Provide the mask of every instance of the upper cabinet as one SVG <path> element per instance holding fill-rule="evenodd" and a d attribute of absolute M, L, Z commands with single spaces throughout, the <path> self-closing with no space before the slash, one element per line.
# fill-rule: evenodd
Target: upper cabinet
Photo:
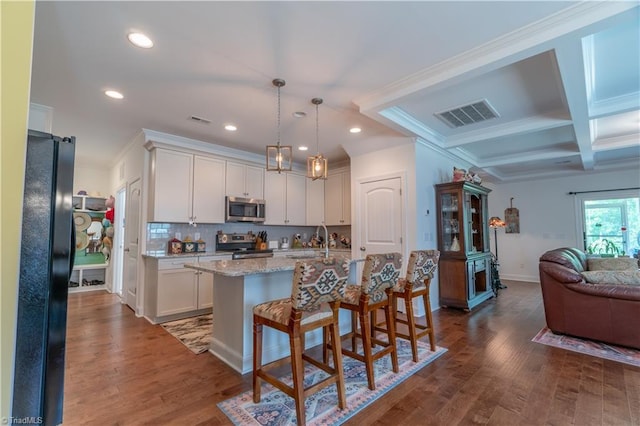
<path fill-rule="evenodd" d="M 290 173 L 267 173 L 265 177 L 265 193 L 266 207 L 265 224 L 270 225 L 306 225 L 306 176 L 288 172 Z"/>
<path fill-rule="evenodd" d="M 350 171 L 341 171 L 336 173 L 330 174 L 325 182 L 324 189 L 325 200 L 324 217 L 326 226 L 346 225 L 350 225 L 351 214 L 350 179 Z"/>
<path fill-rule="evenodd" d="M 226 168 L 226 195 L 245 198 L 264 199 L 264 168 L 238 163 L 228 161 Z"/>
<path fill-rule="evenodd" d="M 199 223 L 224 223 L 224 202 L 225 162 L 218 159 L 158 148 L 152 151 L 151 185 L 149 211 L 149 221 L 156 222 Z"/>
<path fill-rule="evenodd" d="M 325 189 L 325 181 L 321 179 L 316 180 L 306 179 L 306 225 L 312 226 L 316 226 L 320 224 L 324 221 Z"/>

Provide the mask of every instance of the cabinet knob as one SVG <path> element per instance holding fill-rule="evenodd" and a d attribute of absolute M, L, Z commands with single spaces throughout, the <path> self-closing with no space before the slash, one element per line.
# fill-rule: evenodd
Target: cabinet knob
<path fill-rule="evenodd" d="M 361 246 L 360 249 L 360 251 L 364 251 L 362 252 L 366 251 L 366 247 L 365 246 Z"/>
<path fill-rule="evenodd" d="M 126 252 L 130 252 L 130 249 L 128 248 L 126 248 L 122 251 Z"/>

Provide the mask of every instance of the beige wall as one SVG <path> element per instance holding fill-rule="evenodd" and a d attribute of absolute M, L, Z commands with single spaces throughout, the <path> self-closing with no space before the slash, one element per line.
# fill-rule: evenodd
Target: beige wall
<path fill-rule="evenodd" d="M 29 0 L 12 2 L 2 0 L 0 6 L 1 30 L 0 34 L 1 52 L 1 106 L 0 191 L 0 341 L 0 419 L 4 420 L 10 413 L 16 314 L 18 274 L 24 169 L 25 164 L 27 120 L 29 104 L 31 65 L 35 3 Z"/>

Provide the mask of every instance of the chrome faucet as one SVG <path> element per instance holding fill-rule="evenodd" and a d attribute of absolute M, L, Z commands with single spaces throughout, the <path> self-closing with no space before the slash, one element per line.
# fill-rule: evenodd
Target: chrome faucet
<path fill-rule="evenodd" d="M 327 258 L 329 257 L 329 251 L 328 236 L 328 232 L 327 228 L 324 223 L 323 221 L 321 224 L 317 226 L 316 230 L 316 234 L 319 238 L 319 230 L 321 226 L 324 228 L 325 236 L 324 245 L 325 243 L 325 250 L 324 257 Z"/>

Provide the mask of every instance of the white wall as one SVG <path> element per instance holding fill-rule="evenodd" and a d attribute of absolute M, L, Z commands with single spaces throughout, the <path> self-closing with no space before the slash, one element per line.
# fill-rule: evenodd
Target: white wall
<path fill-rule="evenodd" d="M 576 231 L 576 220 L 575 197 L 567 194 L 571 192 L 627 188 L 640 186 L 640 170 L 628 170 L 604 173 L 586 173 L 580 176 L 513 183 L 486 185 L 494 190 L 489 195 L 489 215 L 504 218 L 504 210 L 510 206 L 510 198 L 514 197 L 512 205 L 520 210 L 520 234 L 506 234 L 502 228 L 497 231 L 501 278 L 535 282 L 539 282 L 538 259 L 547 250 L 562 247 L 573 247 L 582 248 L 581 238 Z M 491 230 L 491 246 L 493 252 L 494 244 L 494 234 Z"/>
<path fill-rule="evenodd" d="M 403 173 L 405 177 L 404 197 L 407 202 L 405 216 L 406 220 L 405 245 L 406 250 L 405 257 L 411 250 L 424 249 L 437 249 L 437 220 L 434 184 L 451 181 L 453 166 L 464 167 L 460 162 L 456 162 L 424 145 L 409 138 L 404 138 L 404 143 L 391 148 L 363 154 L 351 156 L 352 213 L 360 210 L 354 205 L 359 183 L 368 178 L 387 175 L 394 173 Z M 438 273 L 431 283 L 430 296 L 432 308 L 435 309 L 439 307 Z M 359 220 L 355 216 L 352 221 L 352 234 L 355 248 L 359 232 Z M 423 315 L 423 310 L 420 303 L 417 307 L 417 315 Z"/>
<path fill-rule="evenodd" d="M 74 174 L 73 193 L 78 195 L 78 191 L 82 190 L 86 191 L 89 195 L 104 197 L 105 198 L 112 194 L 110 182 L 110 172 L 108 166 L 102 168 L 98 168 L 93 165 L 88 167 L 76 162 L 74 166 Z"/>

